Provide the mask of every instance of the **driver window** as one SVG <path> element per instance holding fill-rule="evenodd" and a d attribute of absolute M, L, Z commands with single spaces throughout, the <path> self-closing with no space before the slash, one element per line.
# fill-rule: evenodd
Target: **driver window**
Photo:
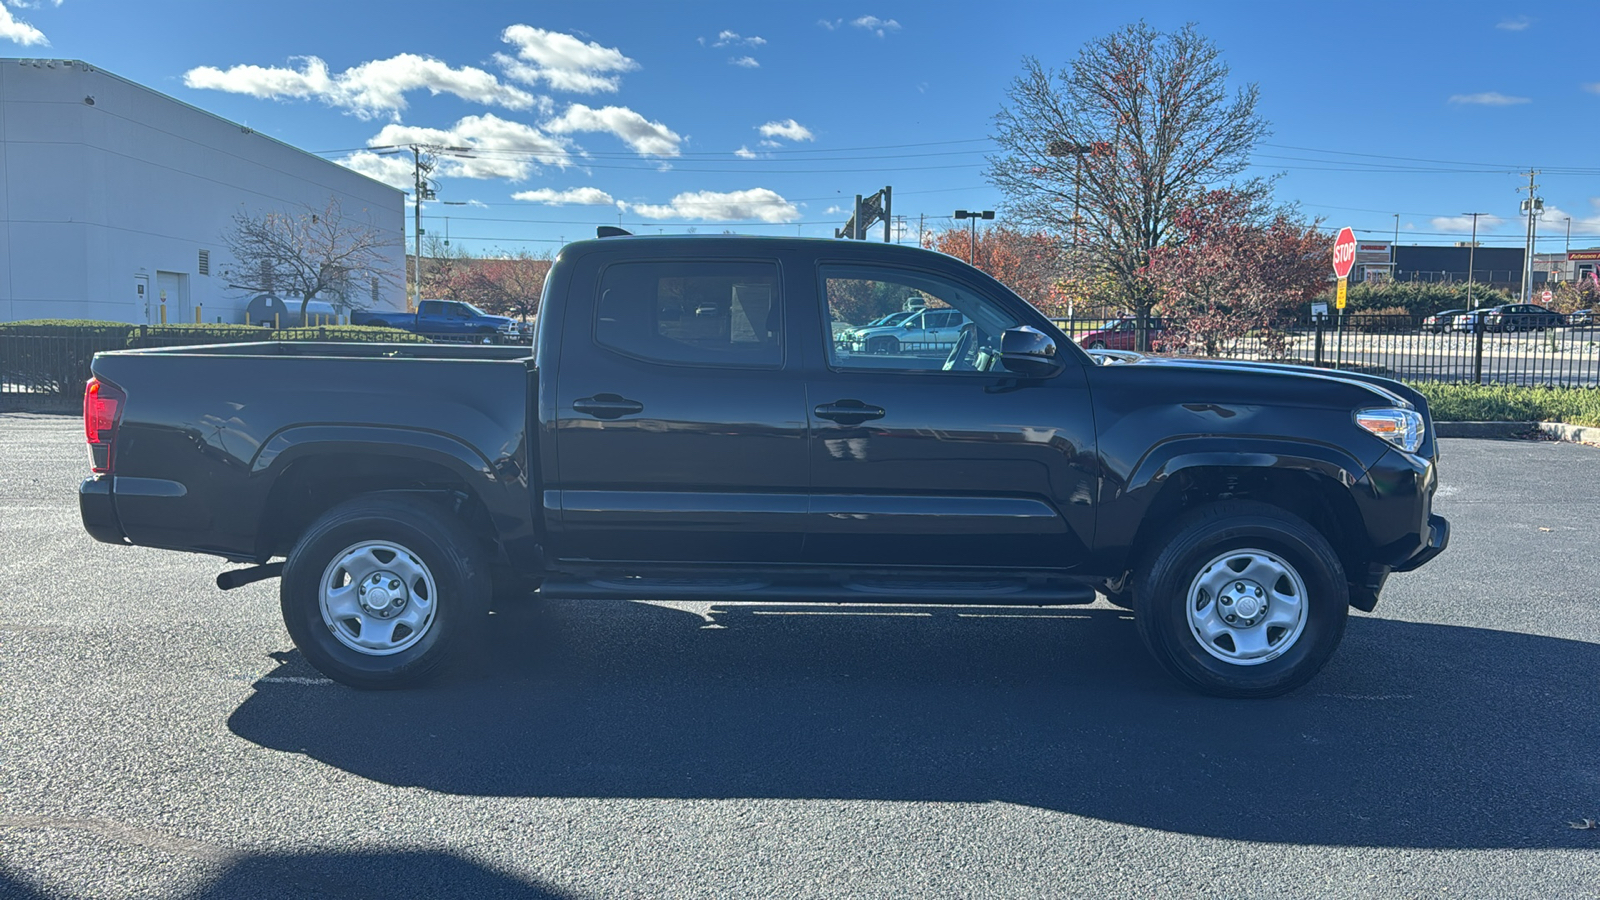
<path fill-rule="evenodd" d="M 1000 334 L 1021 322 L 996 301 L 957 283 L 929 273 L 872 266 L 824 265 L 819 272 L 826 294 L 830 332 L 829 363 L 832 368 L 848 370 L 871 369 L 891 370 L 981 372 L 999 369 Z M 916 297 L 926 310 L 898 325 L 870 325 L 884 316 L 903 309 L 908 297 Z"/>

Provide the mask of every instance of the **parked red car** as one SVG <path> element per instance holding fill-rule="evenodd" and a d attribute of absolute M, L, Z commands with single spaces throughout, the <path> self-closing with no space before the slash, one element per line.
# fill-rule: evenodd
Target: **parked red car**
<path fill-rule="evenodd" d="M 1078 339 L 1079 345 L 1086 349 L 1137 350 L 1136 341 L 1136 318 L 1128 316 L 1103 329 L 1087 333 Z M 1151 343 L 1153 347 L 1165 331 L 1164 324 L 1160 318 L 1152 317 L 1148 321 L 1148 327 Z"/>

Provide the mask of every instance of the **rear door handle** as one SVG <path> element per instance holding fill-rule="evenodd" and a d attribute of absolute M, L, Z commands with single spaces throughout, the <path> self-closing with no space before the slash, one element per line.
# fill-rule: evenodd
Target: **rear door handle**
<path fill-rule="evenodd" d="M 886 411 L 880 407 L 868 405 L 860 401 L 846 399 L 816 406 L 813 411 L 818 418 L 828 419 L 844 425 L 857 425 L 870 420 L 881 419 L 886 415 Z"/>
<path fill-rule="evenodd" d="M 615 419 L 627 415 L 641 413 L 644 408 L 642 403 L 624 398 L 616 394 L 602 393 L 592 397 L 575 400 L 572 407 L 575 411 L 602 419 Z"/>

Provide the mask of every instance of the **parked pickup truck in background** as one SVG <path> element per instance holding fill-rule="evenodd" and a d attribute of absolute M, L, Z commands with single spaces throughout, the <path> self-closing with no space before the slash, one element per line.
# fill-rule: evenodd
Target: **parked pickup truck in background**
<path fill-rule="evenodd" d="M 516 319 L 489 314 L 469 303 L 455 301 L 421 300 L 416 312 L 353 312 L 350 318 L 351 324 L 393 327 L 431 336 L 448 338 L 457 337 L 464 341 L 518 343 L 522 335 Z"/>
<path fill-rule="evenodd" d="M 97 540 L 211 554 L 251 566 L 221 573 L 220 588 L 278 575 L 286 628 L 307 660 L 336 681 L 372 689 L 412 684 L 469 646 L 495 595 L 594 598 L 1036 606 L 1109 601 L 1132 609 L 1143 642 L 1170 673 L 1198 690 L 1237 698 L 1277 695 L 1309 681 L 1340 644 L 1350 606 L 1371 611 L 1388 576 L 1423 565 L 1446 547 L 1449 524 L 1432 512 L 1437 448 L 1424 397 L 1382 378 L 1269 364 L 1162 361 L 1125 353 L 1103 366 L 1001 283 L 949 256 L 914 248 L 863 242 L 729 236 L 614 236 L 565 246 L 551 269 L 535 347 L 277 342 L 100 353 L 84 401 L 93 473 L 80 487 L 81 520 Z M 863 297 L 901 298 L 915 292 L 957 312 L 968 324 L 943 354 L 871 352 L 832 339 L 834 322 Z"/>

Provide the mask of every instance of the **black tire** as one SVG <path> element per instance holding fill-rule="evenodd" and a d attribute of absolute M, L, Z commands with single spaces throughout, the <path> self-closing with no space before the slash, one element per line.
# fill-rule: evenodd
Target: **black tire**
<path fill-rule="evenodd" d="M 1342 639 L 1348 615 L 1348 586 L 1342 564 L 1324 536 L 1308 523 L 1282 509 L 1254 501 L 1226 501 L 1197 509 L 1180 519 L 1139 566 L 1134 589 L 1136 624 L 1148 648 L 1170 674 L 1201 692 L 1220 697 L 1253 698 L 1277 696 L 1303 686 L 1324 666 Z M 1247 549 L 1285 564 L 1304 586 L 1299 634 L 1255 663 L 1230 662 L 1216 654 L 1238 653 L 1229 625 L 1226 646 L 1217 639 L 1209 650 L 1191 625 L 1187 606 L 1190 591 L 1214 560 L 1223 566 L 1222 555 Z M 1259 613 L 1267 647 L 1274 647 L 1268 605 Z M 1214 597 L 1207 607 L 1220 610 L 1221 601 Z M 1285 626 L 1279 633 L 1279 641 L 1294 629 Z"/>
<path fill-rule="evenodd" d="M 301 652 L 314 667 L 335 681 L 360 689 L 393 689 L 417 685 L 435 673 L 438 667 L 470 642 L 487 617 L 493 588 L 485 550 L 460 521 L 439 507 L 414 498 L 375 496 L 350 500 L 325 513 L 302 536 L 288 556 L 281 579 L 280 603 L 287 630 Z M 369 541 L 402 548 L 431 580 L 434 591 L 414 590 L 407 601 L 413 608 L 430 607 L 431 615 L 413 632 L 391 628 L 398 644 L 413 643 L 382 655 L 353 648 L 347 642 L 353 616 L 338 630 L 322 613 L 323 578 L 349 578 L 331 569 L 352 550 Z M 374 559 L 391 556 L 390 565 L 401 571 L 407 561 L 380 546 Z"/>
<path fill-rule="evenodd" d="M 1087 349 L 1096 350 L 1105 349 L 1106 345 L 1103 341 L 1097 340 L 1089 344 Z"/>
<path fill-rule="evenodd" d="M 900 351 L 900 343 L 898 339 L 893 337 L 880 337 L 871 339 L 867 345 L 867 352 L 878 354 L 894 354 Z"/>

